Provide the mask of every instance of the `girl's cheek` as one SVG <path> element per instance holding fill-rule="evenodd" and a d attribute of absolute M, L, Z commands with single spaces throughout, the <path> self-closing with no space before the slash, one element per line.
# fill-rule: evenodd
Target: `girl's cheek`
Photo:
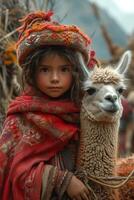
<path fill-rule="evenodd" d="M 37 78 L 37 83 L 42 84 L 46 81 L 47 77 L 43 75 L 39 75 Z"/>
<path fill-rule="evenodd" d="M 71 87 L 73 84 L 73 77 L 70 77 L 67 82 L 69 83 L 67 84 Z"/>

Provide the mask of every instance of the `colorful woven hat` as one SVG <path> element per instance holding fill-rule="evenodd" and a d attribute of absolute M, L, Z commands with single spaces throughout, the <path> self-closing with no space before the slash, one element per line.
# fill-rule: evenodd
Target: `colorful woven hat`
<path fill-rule="evenodd" d="M 48 45 L 59 45 L 69 47 L 80 51 L 83 55 L 86 62 L 88 63 L 89 59 L 89 46 L 91 42 L 91 39 L 76 26 L 72 25 L 63 25 L 51 20 L 51 16 L 53 15 L 53 12 L 49 11 L 48 12 L 44 12 L 38 11 L 40 12 L 35 12 L 28 15 L 24 18 L 21 20 L 22 24 L 22 26 L 18 29 L 20 33 L 19 40 L 17 44 L 17 52 L 18 62 L 21 66 L 24 63 L 25 59 L 29 54 L 37 49 L 42 48 L 43 48 Z"/>

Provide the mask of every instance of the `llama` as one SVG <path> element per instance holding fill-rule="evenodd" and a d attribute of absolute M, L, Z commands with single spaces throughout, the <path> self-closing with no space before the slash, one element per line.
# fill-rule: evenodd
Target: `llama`
<path fill-rule="evenodd" d="M 118 143 L 118 133 L 120 118 L 122 114 L 121 94 L 125 87 L 125 79 L 124 75 L 130 63 L 131 57 L 131 52 L 127 50 L 123 55 L 120 60 L 119 64 L 115 68 L 110 67 L 102 68 L 96 66 L 92 71 L 88 71 L 83 62 L 80 53 L 79 55 L 83 68 L 80 68 L 81 72 L 84 76 L 83 85 L 84 95 L 82 100 L 80 117 L 81 125 L 80 143 L 79 144 L 77 159 L 77 174 L 79 178 L 84 178 L 84 172 L 86 172 L 86 176 L 90 176 L 107 178 L 116 176 L 117 151 Z M 116 200 L 120 199 L 118 191 L 101 185 L 93 182 L 89 180 L 89 184 L 93 190 L 98 200 Z M 93 197 L 91 193 L 91 199 L 96 199 Z M 82 176 L 80 175 L 82 171 Z"/>

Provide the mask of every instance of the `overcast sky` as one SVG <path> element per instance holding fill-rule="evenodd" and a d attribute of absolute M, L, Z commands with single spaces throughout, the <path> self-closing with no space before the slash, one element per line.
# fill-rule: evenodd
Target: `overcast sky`
<path fill-rule="evenodd" d="M 124 0 L 113 0 L 116 5 L 117 5 L 119 9 L 126 13 L 134 13 L 134 0 L 126 0 L 128 1 Z"/>
<path fill-rule="evenodd" d="M 117 20 L 125 31 L 130 34 L 133 32 L 134 32 L 134 0 L 89 0 L 87 1 L 95 2 L 101 6 L 101 7 L 105 9 L 109 12 L 110 12 L 113 17 Z"/>

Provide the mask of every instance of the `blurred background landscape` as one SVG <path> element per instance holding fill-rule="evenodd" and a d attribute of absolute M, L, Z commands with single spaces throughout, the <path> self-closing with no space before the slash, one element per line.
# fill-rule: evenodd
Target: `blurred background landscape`
<path fill-rule="evenodd" d="M 120 57 L 126 49 L 130 49 L 133 55 L 131 64 L 129 70 L 127 74 L 129 81 L 128 89 L 125 95 L 125 97 L 129 105 L 130 103 L 133 111 L 134 104 L 134 21 L 133 23 L 134 15 L 134 0 L 128 0 L 127 1 L 121 0 L 109 0 L 111 1 L 103 0 L 22 0 L 0 0 L 0 130 L 1 130 L 4 119 L 9 102 L 18 95 L 21 89 L 21 83 L 20 78 L 21 74 L 21 70 L 17 63 L 16 55 L 15 46 L 18 36 L 17 28 L 19 27 L 19 19 L 23 17 L 28 13 L 32 11 L 39 10 L 53 10 L 55 14 L 55 20 L 59 21 L 65 24 L 74 24 L 80 26 L 85 33 L 91 37 L 92 41 L 91 49 L 94 49 L 97 57 L 104 66 L 108 64 L 113 64 L 117 63 Z M 134 136 L 134 128 L 131 128 L 131 136 Z M 129 119 L 129 123 L 134 124 L 133 118 L 132 116 L 130 121 Z M 130 113 L 129 114 L 129 110 L 125 116 L 127 120 Z M 125 127 L 123 131 L 126 131 L 126 127 Z"/>

